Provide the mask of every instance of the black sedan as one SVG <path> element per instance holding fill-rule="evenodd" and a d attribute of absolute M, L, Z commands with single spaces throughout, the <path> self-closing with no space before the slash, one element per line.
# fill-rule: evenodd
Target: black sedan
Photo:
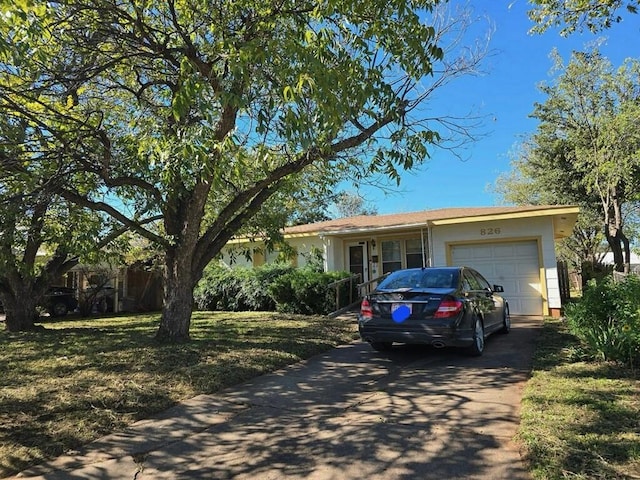
<path fill-rule="evenodd" d="M 439 348 L 449 346 L 467 348 L 472 355 L 482 355 L 486 337 L 496 331 L 508 333 L 510 329 L 510 316 L 507 302 L 497 294 L 504 291 L 502 286 L 489 284 L 485 278 L 476 271 L 467 267 L 431 267 L 399 270 L 392 273 L 380 282 L 375 290 L 363 299 L 358 320 L 359 333 L 362 339 L 370 343 L 375 350 L 382 351 L 389 350 L 394 342 L 409 344 L 428 344 Z"/>

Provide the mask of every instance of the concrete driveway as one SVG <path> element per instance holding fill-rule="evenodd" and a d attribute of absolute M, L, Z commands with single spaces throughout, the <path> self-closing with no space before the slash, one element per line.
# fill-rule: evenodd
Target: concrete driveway
<path fill-rule="evenodd" d="M 388 354 L 379 354 L 361 342 L 343 346 L 309 360 L 214 395 L 201 395 L 171 409 L 158 418 L 138 422 L 124 433 L 109 435 L 87 446 L 85 451 L 72 453 L 20 474 L 20 478 L 63 479 L 366 479 L 529 479 L 512 439 L 518 427 L 521 392 L 529 373 L 534 340 L 541 323 L 538 318 L 514 318 L 510 335 L 495 334 L 488 340 L 483 358 L 465 357 L 460 351 L 402 347 Z"/>

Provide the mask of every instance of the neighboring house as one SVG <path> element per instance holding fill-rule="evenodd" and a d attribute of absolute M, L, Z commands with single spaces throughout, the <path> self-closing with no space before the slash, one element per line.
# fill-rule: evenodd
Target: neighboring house
<path fill-rule="evenodd" d="M 77 291 L 78 297 L 82 299 L 82 293 L 93 288 L 99 291 L 98 300 L 105 299 L 102 305 L 98 305 L 98 309 L 116 312 L 134 312 L 157 311 L 162 308 L 162 279 L 159 271 L 139 262 L 133 265 L 116 267 L 77 265 L 67 272 L 60 283 Z"/>
<path fill-rule="evenodd" d="M 465 265 L 477 269 L 493 284 L 503 285 L 512 314 L 559 316 L 562 308 L 554 241 L 571 235 L 579 210 L 577 206 L 521 206 L 506 207 L 451 208 L 399 214 L 351 217 L 285 228 L 284 237 L 297 254 L 293 259 L 294 264 L 302 267 L 313 250 L 322 252 L 325 271 L 347 270 L 360 275 L 363 282 L 372 281 L 386 273 L 402 268 L 447 265 Z M 257 266 L 277 259 L 278 252 L 265 252 L 259 242 L 236 238 L 225 247 L 222 258 L 225 263 Z M 252 252 L 249 259 L 236 252 L 248 249 Z"/>
<path fill-rule="evenodd" d="M 630 259 L 630 268 L 632 272 L 640 272 L 640 256 L 633 252 L 631 252 Z M 614 257 L 612 252 L 607 252 L 602 259 L 602 263 L 606 265 L 614 265 Z"/>

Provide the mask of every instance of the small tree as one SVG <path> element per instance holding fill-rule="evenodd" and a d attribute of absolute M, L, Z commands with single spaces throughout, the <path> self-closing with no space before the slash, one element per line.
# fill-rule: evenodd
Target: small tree
<path fill-rule="evenodd" d="M 534 157 L 534 147 L 530 141 L 525 140 L 514 155 L 509 172 L 499 175 L 492 188 L 506 204 L 525 205 L 553 205 L 560 204 L 579 205 L 580 212 L 572 234 L 556 243 L 556 251 L 559 259 L 566 262 L 578 271 L 586 264 L 598 268 L 607 250 L 606 241 L 603 231 L 599 205 L 575 180 L 562 165 L 551 157 L 547 159 Z"/>
<path fill-rule="evenodd" d="M 536 104 L 533 116 L 540 121 L 538 128 L 519 153 L 514 175 L 502 179 L 502 192 L 513 189 L 512 200 L 523 194 L 536 202 L 579 204 L 585 211 L 580 224 L 580 235 L 574 238 L 576 251 L 581 251 L 584 260 L 595 259 L 600 242 L 598 236 L 603 236 L 614 256 L 615 268 L 620 271 L 629 270 L 630 242 L 627 233 L 625 212 L 634 212 L 640 199 L 640 133 L 636 127 L 640 122 L 640 107 L 636 93 L 640 87 L 640 62 L 631 59 L 615 72 L 609 62 L 596 50 L 590 52 L 575 52 L 567 66 L 554 51 L 555 68 L 562 73 L 552 85 L 542 85 L 540 90 L 548 96 L 543 103 Z M 593 228 L 596 217 L 599 224 L 597 231 Z"/>
<path fill-rule="evenodd" d="M 78 272 L 83 281 L 83 285 L 79 285 L 78 297 L 80 314 L 83 316 L 89 316 L 96 308 L 98 312 L 103 313 L 107 311 L 108 307 L 107 293 L 110 288 L 111 281 L 117 274 L 117 270 L 106 266 L 97 265 L 89 267 L 83 266 Z"/>
<path fill-rule="evenodd" d="M 342 192 L 336 196 L 335 207 L 336 208 L 338 217 L 348 217 L 360 215 L 376 215 L 377 213 L 375 206 L 367 205 L 365 199 L 357 193 L 346 192 Z"/>

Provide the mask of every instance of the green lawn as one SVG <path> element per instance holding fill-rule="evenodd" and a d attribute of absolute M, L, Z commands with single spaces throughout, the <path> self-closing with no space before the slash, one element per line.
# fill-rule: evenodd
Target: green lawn
<path fill-rule="evenodd" d="M 534 479 L 640 479 L 640 372 L 611 363 L 598 363 L 588 361 L 577 340 L 566 331 L 562 322 L 549 320 L 545 322 L 534 362 L 532 377 L 525 388 L 521 411 L 522 421 L 518 437 L 524 448 Z"/>
<path fill-rule="evenodd" d="M 159 315 L 142 315 L 49 322 L 45 323 L 46 330 L 32 333 L 0 333 L 0 477 L 8 476 L 48 457 L 52 457 L 163 410 L 181 400 L 203 393 L 211 393 L 351 341 L 357 337 L 357 327 L 353 321 L 271 313 L 228 313 L 194 312 L 191 326 L 192 342 L 172 346 L 155 342 L 153 336 L 158 326 Z"/>

